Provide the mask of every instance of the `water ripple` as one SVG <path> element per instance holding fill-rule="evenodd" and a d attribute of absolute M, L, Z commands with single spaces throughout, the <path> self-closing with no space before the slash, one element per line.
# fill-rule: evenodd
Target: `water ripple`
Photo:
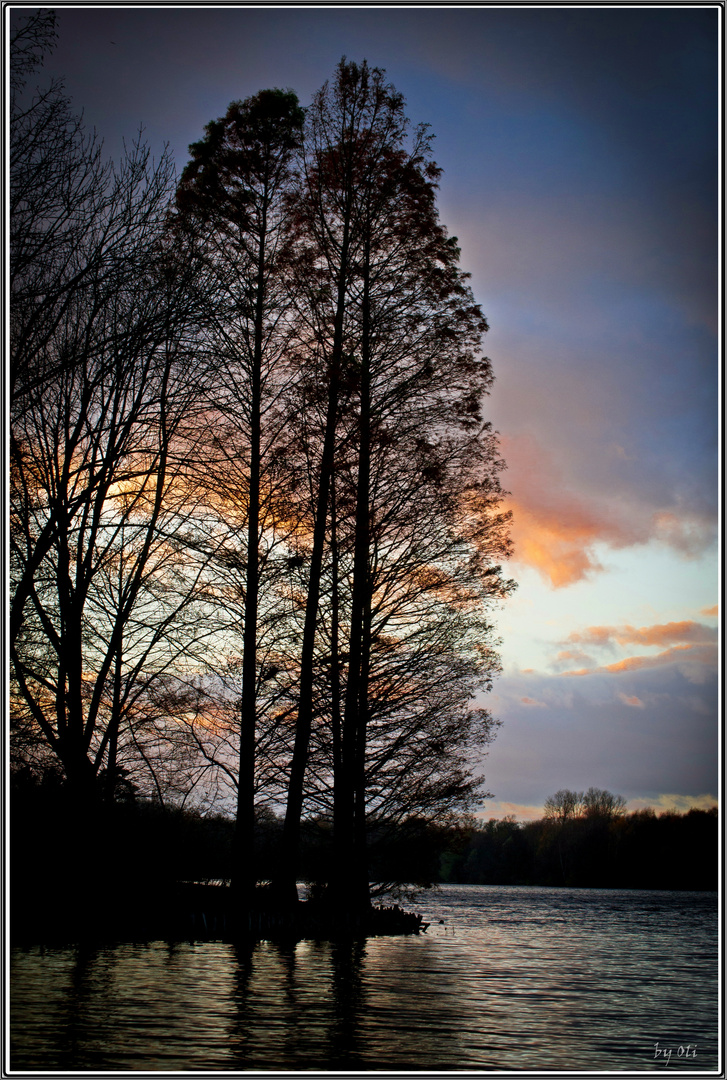
<path fill-rule="evenodd" d="M 48 1070 L 238 1071 L 249 1070 L 459 1070 L 658 1071 L 666 1067 L 662 1052 L 670 1049 L 669 1069 L 711 1071 L 717 1069 L 717 895 L 463 886 L 446 888 L 422 901 L 421 912 L 431 924 L 428 934 L 413 938 L 378 938 L 345 944 L 306 941 L 290 947 L 266 942 L 244 947 L 227 942 L 123 944 L 101 949 L 15 950 L 11 957 L 11 1064 L 14 1069 Z"/>

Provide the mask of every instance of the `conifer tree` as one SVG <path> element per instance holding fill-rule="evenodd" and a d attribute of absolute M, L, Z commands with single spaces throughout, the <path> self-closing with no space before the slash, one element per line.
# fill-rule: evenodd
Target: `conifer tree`
<path fill-rule="evenodd" d="M 480 338 L 488 326 L 458 266 L 458 248 L 438 221 L 435 196 L 439 170 L 432 161 L 428 131 L 422 126 L 410 134 L 402 98 L 378 70 L 341 60 L 332 83 L 317 95 L 307 121 L 304 180 L 296 196 L 298 304 L 304 304 L 309 335 L 302 362 L 312 367 L 327 403 L 319 437 L 323 445 L 315 477 L 317 499 L 302 654 L 298 722 L 286 816 L 287 855 L 283 872 L 293 875 L 295 842 L 303 805 L 304 777 L 312 727 L 316 629 L 331 607 L 331 744 L 333 748 L 334 885 L 343 902 L 366 907 L 369 899 L 366 845 L 367 745 L 374 611 L 386 528 L 401 531 L 417 520 L 416 501 L 427 491 L 433 516 L 423 528 L 455 533 L 461 557 L 486 567 L 480 598 L 502 597 L 509 590 L 491 556 L 508 554 L 502 519 L 495 525 L 500 463 L 494 438 L 480 418 L 481 402 L 493 379 L 489 362 L 480 352 Z M 329 514 L 334 560 L 341 560 L 349 594 L 339 603 L 342 573 L 333 568 L 330 578 L 332 592 L 321 613 L 321 585 Z M 466 442 L 481 468 L 479 509 L 462 505 L 474 491 L 470 473 L 461 467 Z M 421 467 L 404 493 L 388 462 L 400 461 L 400 452 Z M 490 529 L 490 549 L 463 534 L 460 513 L 484 536 Z M 338 616 L 345 610 L 348 620 L 342 640 Z M 340 507 L 334 524 L 332 498 L 335 489 Z M 413 572 L 402 563 L 399 576 Z"/>
<path fill-rule="evenodd" d="M 222 489 L 247 518 L 244 551 L 244 616 L 236 845 L 236 883 L 247 896 L 256 883 L 252 854 L 254 843 L 257 698 L 260 675 L 257 646 L 261 559 L 261 534 L 276 527 L 271 518 L 271 488 L 264 475 L 284 430 L 284 414 L 279 402 L 289 327 L 290 301 L 280 269 L 288 228 L 286 201 L 292 177 L 293 154 L 300 142 L 303 113 L 293 92 L 266 90 L 245 101 L 231 103 L 224 117 L 207 125 L 204 139 L 190 147 L 191 159 L 183 173 L 177 194 L 178 221 L 193 249 L 202 254 L 209 278 L 211 299 L 203 335 L 204 347 L 211 352 L 211 378 L 208 393 L 212 418 L 225 432 L 219 468 L 210 474 L 218 496 Z M 209 485 L 210 459 L 200 463 Z"/>

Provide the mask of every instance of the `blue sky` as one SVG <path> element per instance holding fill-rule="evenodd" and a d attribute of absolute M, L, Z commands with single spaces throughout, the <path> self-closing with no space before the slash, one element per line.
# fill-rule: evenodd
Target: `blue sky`
<path fill-rule="evenodd" d="M 65 76 L 68 92 L 114 155 L 142 124 L 153 150 L 168 142 L 180 170 L 208 120 L 223 114 L 229 102 L 271 86 L 294 88 L 305 105 L 343 56 L 381 66 L 406 99 L 411 120 L 431 124 L 442 176 L 441 218 L 461 242 L 462 261 L 491 326 L 485 345 L 497 378 L 487 412 L 501 434 L 515 524 L 516 555 L 509 568 L 520 589 L 498 615 L 504 669 L 488 702 L 504 724 L 483 768 L 493 797 L 483 809 L 484 816 L 539 815 L 545 798 L 559 788 L 605 787 L 626 797 L 632 807 L 707 805 L 718 791 L 718 329 L 718 7 L 710 4 L 681 7 L 245 8 L 59 7 L 60 44 L 45 70 Z"/>

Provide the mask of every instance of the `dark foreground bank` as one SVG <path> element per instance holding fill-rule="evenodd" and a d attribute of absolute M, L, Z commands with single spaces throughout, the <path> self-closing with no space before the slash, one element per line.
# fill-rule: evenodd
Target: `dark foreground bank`
<path fill-rule="evenodd" d="M 235 900 L 233 890 L 224 884 L 177 883 L 151 888 L 120 886 L 94 889 L 88 882 L 82 892 L 68 888 L 31 895 L 16 887 L 11 896 L 11 929 L 13 944 L 89 942 L 142 941 L 270 940 L 295 941 L 307 938 L 332 941 L 383 935 L 417 934 L 428 927 L 421 915 L 404 910 L 398 905 L 375 905 L 363 910 L 346 910 L 316 898 L 283 907 L 275 904 L 265 888 L 259 888 L 252 904 L 242 909 Z"/>
<path fill-rule="evenodd" d="M 359 911 L 352 904 L 324 902 L 334 858 L 331 823 L 323 818 L 305 821 L 296 878 L 311 883 L 310 898 L 288 910 L 276 906 L 268 889 L 258 887 L 253 904 L 242 910 L 227 887 L 191 883 L 228 881 L 234 877 L 234 822 L 228 817 L 136 799 L 99 806 L 93 815 L 77 815 L 67 800 L 64 786 L 16 775 L 11 786 L 10 843 L 10 917 L 14 941 L 147 940 L 269 939 L 336 938 L 420 932 L 421 920 L 381 899 L 399 884 L 424 889 L 436 883 L 639 889 L 713 890 L 717 887 L 718 823 L 716 811 L 691 810 L 685 814 L 640 812 L 612 817 L 592 815 L 570 820 L 456 822 L 440 826 L 411 819 L 392 829 L 373 824 L 368 833 L 369 880 L 379 883 L 372 891 L 374 904 Z M 281 821 L 269 812 L 258 817 L 252 861 L 261 881 L 274 881 L 281 864 Z"/>

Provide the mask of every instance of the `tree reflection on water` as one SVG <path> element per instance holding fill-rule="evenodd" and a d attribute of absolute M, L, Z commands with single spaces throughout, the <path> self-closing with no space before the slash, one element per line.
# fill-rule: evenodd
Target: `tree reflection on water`
<path fill-rule="evenodd" d="M 16 949 L 11 956 L 11 1065 L 13 1069 L 64 1070 L 226 1071 L 531 1069 L 609 1071 L 655 1069 L 653 1045 L 674 1046 L 671 1069 L 717 1067 L 716 894 L 451 886 L 427 901 L 432 924 L 427 935 L 334 942 L 234 943 L 219 941 L 112 945 L 102 948 Z M 696 1063 L 677 1056 L 681 1044 L 697 1045 Z"/>

